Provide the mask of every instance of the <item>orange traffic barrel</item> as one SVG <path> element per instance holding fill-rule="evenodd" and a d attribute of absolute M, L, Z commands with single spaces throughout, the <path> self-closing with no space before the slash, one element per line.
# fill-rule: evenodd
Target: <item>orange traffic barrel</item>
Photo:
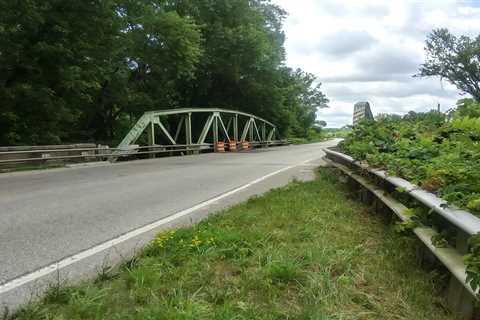
<path fill-rule="evenodd" d="M 250 145 L 248 141 L 243 140 L 241 143 L 241 146 L 242 150 L 248 150 L 250 149 Z"/>
<path fill-rule="evenodd" d="M 225 152 L 225 143 L 223 141 L 218 141 L 220 142 L 217 142 L 216 146 L 216 150 L 214 151 L 222 153 Z"/>
<path fill-rule="evenodd" d="M 229 151 L 232 152 L 236 152 L 237 150 L 237 144 L 235 140 L 230 140 L 229 143 Z"/>

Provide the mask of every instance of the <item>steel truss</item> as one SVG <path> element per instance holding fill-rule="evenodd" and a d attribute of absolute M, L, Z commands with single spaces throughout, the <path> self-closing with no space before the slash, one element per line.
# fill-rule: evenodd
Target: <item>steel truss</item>
<path fill-rule="evenodd" d="M 275 125 L 268 121 L 259 117 L 243 112 L 217 108 L 183 108 L 158 111 L 145 112 L 118 146 L 118 149 L 128 150 L 131 145 L 135 144 L 144 132 L 147 132 L 149 146 L 155 146 L 156 132 L 160 132 L 171 145 L 179 145 L 180 138 L 185 141 L 184 145 L 199 146 L 204 145 L 211 130 L 211 141 L 215 145 L 220 141 L 234 142 L 247 141 L 254 143 L 264 143 L 267 145 L 276 138 L 277 130 Z M 201 130 L 196 130 L 199 132 L 193 132 L 192 127 L 192 120 L 202 121 Z M 169 130 L 171 122 L 177 122 L 175 130 Z M 205 121 L 201 119 L 208 115 Z M 181 136 L 183 131 L 184 139 Z M 171 118 L 179 118 L 178 120 Z"/>

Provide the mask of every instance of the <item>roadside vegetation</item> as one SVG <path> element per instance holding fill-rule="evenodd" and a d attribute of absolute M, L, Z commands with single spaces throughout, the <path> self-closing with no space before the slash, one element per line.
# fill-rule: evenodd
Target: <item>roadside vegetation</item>
<path fill-rule="evenodd" d="M 136 258 L 126 263 L 117 270 L 104 273 L 95 281 L 69 287 L 63 286 L 53 287 L 41 301 L 26 306 L 10 318 L 15 320 L 68 319 L 311 319 L 454 319 L 445 311 L 437 280 L 440 276 L 436 272 L 429 273 L 418 267 L 415 257 L 416 240 L 398 234 L 389 226 L 385 226 L 382 217 L 373 214 L 368 208 L 349 197 L 346 187 L 327 169 L 322 169 L 314 181 L 303 183 L 295 182 L 222 212 L 193 227 L 163 232 Z"/>
<path fill-rule="evenodd" d="M 324 134 L 327 139 L 330 138 L 346 138 L 351 131 L 351 127 L 350 125 L 346 125 L 340 128 L 325 128 L 323 131 Z"/>
<path fill-rule="evenodd" d="M 427 190 L 434 192 L 447 201 L 480 216 L 480 104 L 470 99 L 460 100 L 457 109 L 447 114 L 443 114 L 435 111 L 424 113 L 411 112 L 404 116 L 386 115 L 378 117 L 377 121 L 371 121 L 365 122 L 355 127 L 352 132 L 340 145 L 341 149 L 355 158 L 361 160 L 365 160 L 372 166 L 386 169 L 390 174 L 402 177 L 418 185 Z"/>

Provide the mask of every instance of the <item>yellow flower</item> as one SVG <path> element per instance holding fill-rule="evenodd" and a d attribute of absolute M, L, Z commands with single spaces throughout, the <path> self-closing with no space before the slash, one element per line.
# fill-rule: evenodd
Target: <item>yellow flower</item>
<path fill-rule="evenodd" d="M 165 243 L 174 238 L 175 232 L 176 231 L 172 230 L 171 231 L 159 234 L 158 234 L 154 240 L 154 243 L 157 247 L 162 248 L 165 246 Z"/>
<path fill-rule="evenodd" d="M 200 246 L 202 242 L 199 238 L 198 235 L 196 235 L 192 238 L 190 246 L 192 247 L 196 247 Z"/>

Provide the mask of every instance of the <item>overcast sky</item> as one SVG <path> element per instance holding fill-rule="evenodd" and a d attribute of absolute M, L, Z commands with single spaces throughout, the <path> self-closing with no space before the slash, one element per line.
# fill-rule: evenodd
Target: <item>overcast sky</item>
<path fill-rule="evenodd" d="M 323 109 L 318 112 L 318 118 L 327 121 L 329 127 L 338 127 L 351 123 L 353 104 L 359 101 L 370 101 L 374 113 L 405 113 L 410 110 L 427 111 L 441 104 L 442 110 L 446 110 L 453 106 L 460 97 L 456 88 L 438 78 L 426 79 L 413 78 L 424 58 L 424 44 L 427 34 L 434 28 L 446 27 L 456 35 L 464 34 L 474 36 L 480 34 L 480 0 L 468 1 L 439 0 L 286 0 L 272 0 L 287 11 L 289 15 L 285 23 L 287 63 L 290 67 L 299 68 L 316 75 L 322 83 L 323 90 L 331 101 L 329 109 Z"/>

